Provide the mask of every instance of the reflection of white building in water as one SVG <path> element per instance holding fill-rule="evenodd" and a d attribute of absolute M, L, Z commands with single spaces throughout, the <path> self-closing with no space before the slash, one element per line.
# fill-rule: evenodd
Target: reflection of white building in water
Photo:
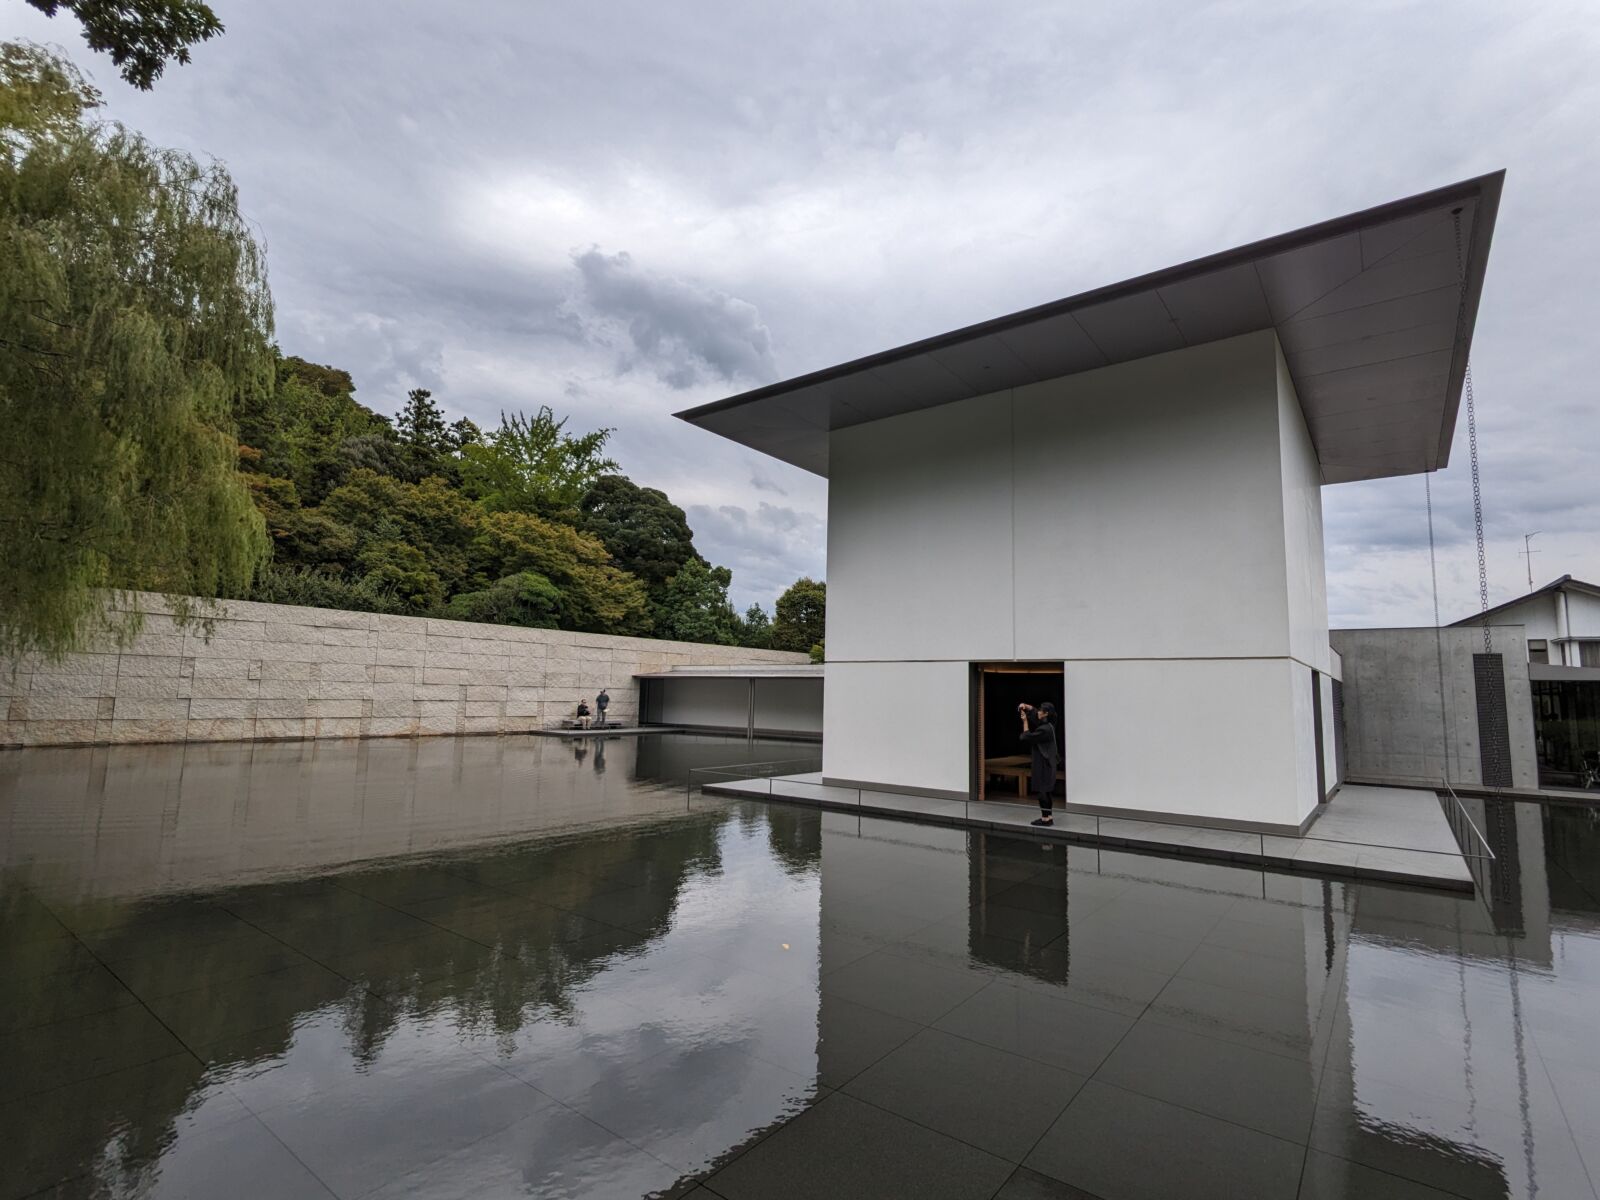
<path fill-rule="evenodd" d="M 1303 828 L 1337 783 L 1335 736 L 1339 663 L 1328 644 L 1320 491 L 1323 486 L 1435 470 L 1447 463 L 1501 184 L 1496 173 L 747 393 L 681 414 L 689 421 L 830 479 L 824 773 L 831 780 L 954 797 L 982 796 L 1015 748 L 1016 699 L 1060 697 L 1065 791 L 1078 804 L 1285 828 Z"/>

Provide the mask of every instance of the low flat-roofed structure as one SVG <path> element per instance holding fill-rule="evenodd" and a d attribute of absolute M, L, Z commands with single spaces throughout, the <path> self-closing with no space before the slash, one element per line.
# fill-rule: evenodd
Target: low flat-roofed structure
<path fill-rule="evenodd" d="M 1056 703 L 1065 795 L 1079 805 L 1273 829 L 1303 830 L 1336 787 L 1340 663 L 1329 646 L 1320 487 L 1438 469 L 1448 461 L 1503 177 L 1497 172 L 693 409 L 683 419 L 829 478 L 824 778 L 957 799 L 1016 789 L 1018 700 Z"/>
<path fill-rule="evenodd" d="M 642 724 L 704 731 L 735 732 L 756 736 L 814 739 L 822 735 L 824 668 L 819 664 L 756 664 L 731 666 L 678 666 L 667 670 L 636 673 Z"/>

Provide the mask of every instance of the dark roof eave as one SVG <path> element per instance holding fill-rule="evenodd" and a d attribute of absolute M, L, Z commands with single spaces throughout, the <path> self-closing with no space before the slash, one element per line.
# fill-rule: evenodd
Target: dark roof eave
<path fill-rule="evenodd" d="M 1352 232 L 1372 225 L 1424 212 L 1455 200 L 1480 199 L 1485 205 L 1485 219 L 1475 222 L 1471 261 L 1485 263 L 1505 171 L 1501 170 L 1356 212 L 1047 303 L 677 412 L 675 416 L 691 423 L 718 412 L 845 377 L 1067 313 L 1078 308 L 1141 293 Z M 1453 432 L 1483 280 L 1482 270 L 1469 277 L 1463 300 L 1467 345 L 1457 347 L 1451 369 L 1450 402 L 1441 434 L 1438 465 L 1446 465 Z"/>

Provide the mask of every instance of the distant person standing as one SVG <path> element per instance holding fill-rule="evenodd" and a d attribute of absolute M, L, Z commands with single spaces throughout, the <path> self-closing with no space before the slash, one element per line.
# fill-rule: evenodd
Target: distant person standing
<path fill-rule="evenodd" d="M 596 705 L 598 712 L 597 727 L 604 728 L 607 724 L 606 713 L 611 699 L 603 688 L 596 698 Z"/>
<path fill-rule="evenodd" d="M 1056 711 L 1053 703 L 1047 702 L 1037 709 L 1027 704 L 1018 705 L 1022 723 L 1021 740 L 1031 747 L 1030 791 L 1037 795 L 1042 815 L 1030 823 L 1035 826 L 1053 827 L 1053 792 L 1057 779 L 1057 740 L 1055 728 L 1052 722 Z"/>

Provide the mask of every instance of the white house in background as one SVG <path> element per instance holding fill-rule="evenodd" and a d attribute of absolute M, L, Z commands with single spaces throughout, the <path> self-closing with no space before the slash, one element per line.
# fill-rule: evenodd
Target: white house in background
<path fill-rule="evenodd" d="M 1524 626 L 1527 639 L 1529 663 L 1556 666 L 1600 668 L 1600 586 L 1564 576 L 1528 594 L 1490 609 L 1489 614 L 1494 624 Z M 1457 626 L 1476 625 L 1483 619 L 1480 614 L 1452 623 Z"/>
<path fill-rule="evenodd" d="M 1334 716 L 1339 665 L 1327 642 L 1321 486 L 1436 470 L 1447 463 L 1503 175 L 1499 172 L 696 408 L 682 418 L 829 479 L 827 657 L 824 698 L 824 776 L 830 780 L 953 797 L 1015 798 L 1016 699 L 1058 700 L 1066 796 L 1077 805 L 1282 829 L 1304 827 L 1336 784 Z"/>

